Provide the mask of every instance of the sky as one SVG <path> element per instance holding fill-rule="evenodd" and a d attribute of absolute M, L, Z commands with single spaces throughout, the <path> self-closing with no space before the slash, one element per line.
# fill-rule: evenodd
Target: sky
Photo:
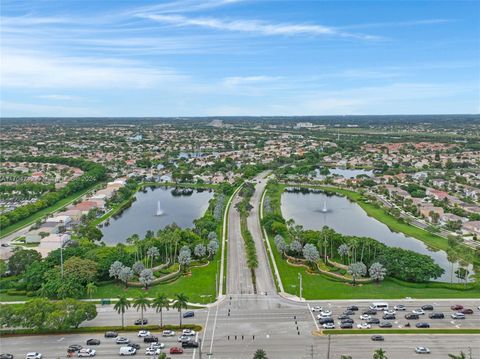
<path fill-rule="evenodd" d="M 42 1 L 1 0 L 0 75 L 0 115 L 4 117 L 99 116 L 226 116 L 259 115 L 265 116 L 476 113 L 480 113 L 480 1 L 340 1 L 280 1 L 214 0 L 128 1 L 124 0 L 94 1 L 90 0 Z"/>

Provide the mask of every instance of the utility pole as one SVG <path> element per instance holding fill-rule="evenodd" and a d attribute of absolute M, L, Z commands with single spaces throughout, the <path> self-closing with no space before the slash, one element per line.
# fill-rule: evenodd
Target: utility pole
<path fill-rule="evenodd" d="M 198 346 L 199 350 L 199 359 L 202 359 L 202 344 L 201 346 L 202 342 L 202 338 L 199 337 L 199 348 Z"/>
<path fill-rule="evenodd" d="M 328 344 L 327 355 L 327 359 L 330 359 L 330 348 L 331 336 L 332 335 L 328 334 Z"/>
<path fill-rule="evenodd" d="M 299 281 L 299 285 L 300 297 L 300 301 L 302 298 L 302 277 L 301 273 L 298 273 Z"/>

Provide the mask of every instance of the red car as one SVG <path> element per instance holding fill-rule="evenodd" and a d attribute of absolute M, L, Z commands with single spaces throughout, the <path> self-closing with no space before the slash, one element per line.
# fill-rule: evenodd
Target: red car
<path fill-rule="evenodd" d="M 461 305 L 457 305 L 459 304 L 452 306 L 451 307 L 452 310 L 457 311 L 462 310 L 464 307 Z"/>
<path fill-rule="evenodd" d="M 473 310 L 468 308 L 463 308 L 465 309 L 460 310 L 461 313 L 466 314 L 473 314 Z"/>
<path fill-rule="evenodd" d="M 183 352 L 184 352 L 182 348 L 178 347 L 174 347 L 170 348 L 170 354 L 183 354 Z"/>

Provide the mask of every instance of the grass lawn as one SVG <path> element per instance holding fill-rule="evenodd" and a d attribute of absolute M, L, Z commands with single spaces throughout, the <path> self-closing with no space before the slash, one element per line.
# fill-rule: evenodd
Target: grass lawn
<path fill-rule="evenodd" d="M 422 284 L 412 283 L 404 283 L 397 280 L 387 279 L 379 284 L 373 283 L 358 285 L 354 287 L 349 284 L 321 274 L 311 274 L 303 267 L 296 267 L 289 265 L 286 261 L 282 259 L 275 246 L 271 237 L 269 237 L 270 244 L 276 261 L 284 289 L 288 293 L 299 296 L 299 284 L 298 273 L 302 273 L 303 289 L 302 296 L 307 299 L 399 299 L 407 297 L 418 298 L 480 298 L 480 288 L 477 284 L 473 289 L 465 290 L 460 290 L 444 288 L 441 284 L 433 283 Z"/>
<path fill-rule="evenodd" d="M 170 298 L 174 298 L 176 293 L 183 293 L 188 297 L 190 302 L 206 304 L 214 301 L 216 292 L 215 283 L 215 276 L 217 269 L 217 262 L 219 258 L 217 253 L 215 260 L 205 267 L 191 268 L 191 275 L 183 276 L 171 283 L 162 283 L 155 285 L 148 289 L 148 296 L 153 297 L 160 293 L 166 294 Z M 111 283 L 98 288 L 93 298 L 114 298 L 120 295 L 125 295 L 128 297 L 133 297 L 144 289 L 138 288 L 131 288 L 125 289 L 124 285 L 120 283 Z M 208 297 L 205 295 L 211 295 Z"/>
<path fill-rule="evenodd" d="M 44 216 L 56 211 L 68 205 L 76 200 L 99 185 L 98 183 L 81 191 L 71 195 L 57 202 L 53 205 L 49 207 L 43 209 L 24 219 L 1 230 L 0 239 L 26 226 L 34 223 L 40 219 Z"/>

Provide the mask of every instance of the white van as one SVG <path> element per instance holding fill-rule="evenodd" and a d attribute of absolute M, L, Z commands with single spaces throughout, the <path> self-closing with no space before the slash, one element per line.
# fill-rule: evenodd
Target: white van
<path fill-rule="evenodd" d="M 131 347 L 120 347 L 119 353 L 121 356 L 128 355 L 135 355 L 136 353 L 136 349 Z"/>
<path fill-rule="evenodd" d="M 376 310 L 377 311 L 381 311 L 388 310 L 389 306 L 388 303 L 384 302 L 375 302 L 370 305 L 370 309 Z"/>

